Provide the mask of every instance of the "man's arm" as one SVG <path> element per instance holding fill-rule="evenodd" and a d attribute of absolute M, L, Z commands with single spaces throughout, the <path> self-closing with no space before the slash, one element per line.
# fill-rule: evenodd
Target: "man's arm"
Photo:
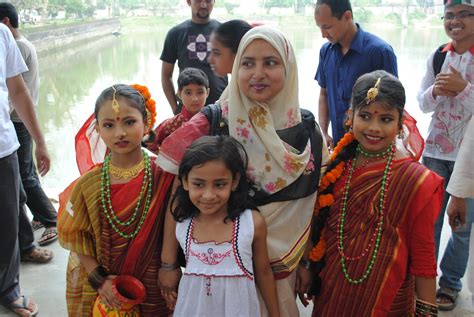
<path fill-rule="evenodd" d="M 327 146 L 332 149 L 333 147 L 333 139 L 328 134 L 328 129 L 330 120 L 327 99 L 327 92 L 325 88 L 321 88 L 320 91 L 319 100 L 318 119 L 321 130 L 327 143 Z"/>
<path fill-rule="evenodd" d="M 168 63 L 163 61 L 162 64 L 161 78 L 163 91 L 168 101 L 173 112 L 174 113 L 176 114 L 178 108 L 177 106 L 177 102 L 175 93 L 175 89 L 172 78 L 174 69 L 174 64 Z"/>
<path fill-rule="evenodd" d="M 50 165 L 50 160 L 43 135 L 41 131 L 32 100 L 29 94 L 26 86 L 20 74 L 13 77 L 7 78 L 6 82 L 12 103 L 20 118 L 25 125 L 28 131 L 31 135 L 36 144 L 35 154 L 37 163 L 38 170 L 41 176 L 43 176 L 49 171 Z"/>

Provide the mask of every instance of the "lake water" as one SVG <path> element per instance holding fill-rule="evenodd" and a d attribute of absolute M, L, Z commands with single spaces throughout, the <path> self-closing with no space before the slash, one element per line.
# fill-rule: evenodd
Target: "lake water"
<path fill-rule="evenodd" d="M 52 160 L 51 170 L 43 180 L 43 187 L 60 190 L 66 186 L 79 175 L 75 161 L 74 136 L 85 120 L 93 111 L 95 100 L 103 89 L 117 83 L 138 83 L 147 85 L 157 103 L 158 122 L 173 115 L 162 91 L 160 78 L 161 70 L 161 62 L 159 58 L 167 28 L 151 29 L 131 32 L 124 29 L 122 35 L 117 37 L 113 36 L 102 38 L 96 41 L 40 56 L 40 75 L 41 81 L 38 114 Z M 392 45 L 398 58 L 399 76 L 403 83 L 407 92 L 407 109 L 419 122 L 419 128 L 422 134 L 426 134 L 430 116 L 420 113 L 416 99 L 416 94 L 425 71 L 427 58 L 433 49 L 448 40 L 442 29 L 384 29 L 377 26 L 364 26 L 365 30 L 372 32 L 382 37 Z M 314 24 L 304 27 L 292 28 L 287 26 L 281 27 L 292 43 L 296 52 L 299 70 L 300 105 L 317 114 L 319 87 L 313 78 L 318 64 L 319 49 L 325 41 Z"/>

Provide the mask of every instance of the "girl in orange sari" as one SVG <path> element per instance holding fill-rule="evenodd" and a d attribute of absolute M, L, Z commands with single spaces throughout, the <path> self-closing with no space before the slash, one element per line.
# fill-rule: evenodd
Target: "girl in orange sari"
<path fill-rule="evenodd" d="M 158 287 L 158 269 L 160 264 L 161 234 L 163 219 L 162 207 L 174 176 L 161 170 L 141 147 L 142 138 L 152 125 L 154 111 L 148 90 L 142 86 L 115 85 L 103 91 L 97 100 L 95 108 L 96 128 L 109 151 L 103 163 L 96 165 L 67 188 L 61 195 L 60 200 L 61 204 L 58 218 L 59 240 L 64 248 L 71 250 L 67 271 L 67 289 L 66 294 L 69 316 L 91 316 L 93 304 L 98 294 L 107 312 L 123 307 L 124 302 L 113 287 L 113 281 L 117 275 L 130 275 L 138 279 L 145 286 L 146 298 L 139 308 L 141 316 L 161 316 L 169 314 Z"/>
<path fill-rule="evenodd" d="M 328 168 L 321 181 L 313 226 L 312 238 L 315 246 L 308 256 L 317 272 L 312 291 L 315 296 L 313 316 L 413 316 L 416 296 L 416 316 L 433 316 L 437 314 L 435 294 L 436 266 L 434 243 L 434 224 L 443 194 L 442 179 L 417 162 L 423 146 L 421 138 L 413 142 L 418 133 L 414 124 L 407 124 L 411 118 L 404 112 L 405 96 L 404 88 L 398 79 L 382 70 L 360 76 L 353 89 L 352 106 L 349 115 L 350 130 L 338 144 L 332 156 Z"/>

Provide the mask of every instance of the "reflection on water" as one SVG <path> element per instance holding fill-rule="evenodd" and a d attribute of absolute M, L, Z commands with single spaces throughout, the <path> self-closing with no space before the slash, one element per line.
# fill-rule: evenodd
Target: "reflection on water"
<path fill-rule="evenodd" d="M 161 62 L 159 58 L 167 29 L 152 29 L 138 33 L 125 33 L 118 37 L 111 36 L 89 43 L 40 56 L 40 75 L 41 81 L 38 114 L 52 159 L 52 169 L 42 181 L 46 188 L 63 188 L 78 176 L 75 160 L 74 143 L 74 135 L 88 116 L 93 112 L 95 100 L 102 90 L 116 83 L 139 83 L 146 84 L 157 102 L 158 122 L 172 115 L 161 88 L 160 74 L 161 70 Z M 447 41 L 442 29 L 421 30 L 379 29 L 368 27 L 366 29 L 384 38 L 392 45 L 398 57 L 399 75 L 407 91 L 407 109 L 420 123 L 420 132 L 426 133 L 429 117 L 420 113 L 416 100 L 416 94 L 426 67 L 426 60 L 431 51 L 440 44 Z M 299 70 L 300 103 L 302 107 L 312 110 L 316 115 L 319 87 L 313 78 L 318 64 L 319 48 L 325 41 L 316 27 L 310 26 L 305 29 L 289 29 L 285 26 L 285 32 L 294 46 L 297 57 Z"/>

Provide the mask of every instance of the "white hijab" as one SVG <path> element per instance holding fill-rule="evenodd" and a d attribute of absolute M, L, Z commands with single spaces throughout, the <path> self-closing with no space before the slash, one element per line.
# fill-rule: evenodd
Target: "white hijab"
<path fill-rule="evenodd" d="M 232 79 L 228 88 L 229 99 L 223 98 L 222 102 L 223 116 L 227 118 L 229 123 L 229 133 L 244 145 L 249 157 L 249 164 L 248 175 L 263 190 L 271 194 L 275 193 L 294 182 L 305 170 L 309 162 L 311 153 L 309 139 L 305 150 L 301 153 L 281 140 L 275 131 L 295 126 L 301 122 L 298 94 L 298 75 L 296 61 L 292 46 L 280 31 L 270 26 L 259 26 L 251 29 L 242 39 L 234 61 L 232 72 Z M 243 53 L 248 46 L 256 39 L 261 39 L 269 43 L 281 56 L 285 69 L 285 83 L 283 88 L 279 93 L 266 103 L 255 102 L 244 95 L 239 86 L 238 71 Z"/>

